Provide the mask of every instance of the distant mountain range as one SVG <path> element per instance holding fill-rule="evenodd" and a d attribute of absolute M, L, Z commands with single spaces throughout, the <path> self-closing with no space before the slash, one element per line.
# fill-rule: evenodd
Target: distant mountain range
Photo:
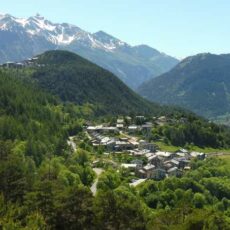
<path fill-rule="evenodd" d="M 14 17 L 8 14 L 0 15 L 0 64 L 9 61 L 19 61 L 44 52 L 48 50 L 63 49 L 75 52 L 76 53 L 106 69 L 109 70 L 116 75 L 131 88 L 136 89 L 140 84 L 169 70 L 177 64 L 178 60 L 154 49 L 146 45 L 132 46 L 102 31 L 95 33 L 90 33 L 83 30 L 76 26 L 65 23 L 60 24 L 56 23 L 53 23 L 38 15 L 26 19 Z"/>
<path fill-rule="evenodd" d="M 164 74 L 145 83 L 139 87 L 138 92 L 144 97 L 154 101 L 166 104 L 171 104 L 178 105 L 191 110 L 196 113 L 204 116 L 208 118 L 212 118 L 216 119 L 217 117 L 226 115 L 230 113 L 230 54 L 220 55 L 216 55 L 205 53 L 189 57 L 185 59 L 169 72 Z"/>

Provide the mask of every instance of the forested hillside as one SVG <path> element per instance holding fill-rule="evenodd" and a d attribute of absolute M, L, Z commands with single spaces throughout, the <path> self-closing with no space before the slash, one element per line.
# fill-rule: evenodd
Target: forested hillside
<path fill-rule="evenodd" d="M 39 64 L 44 66 L 35 70 L 32 76 L 32 78 L 36 79 L 39 85 L 44 89 L 60 97 L 64 102 L 72 102 L 80 104 L 90 103 L 97 107 L 98 114 L 142 114 L 157 113 L 162 109 L 159 105 L 146 101 L 136 94 L 131 90 L 115 76 L 111 73 L 86 60 L 75 54 L 65 51 L 49 51 L 39 56 L 37 61 Z"/>
<path fill-rule="evenodd" d="M 230 54 L 222 55 L 217 55 L 206 53 L 204 54 L 200 54 L 186 58 L 169 72 L 162 75 L 143 84 L 138 90 L 141 95 L 150 100 L 161 103 L 171 105 L 179 105 L 207 118 L 211 118 L 215 119 L 220 116 L 228 115 L 230 111 Z"/>
<path fill-rule="evenodd" d="M 89 87 L 90 83 L 90 76 L 100 76 L 100 84 L 108 79 L 113 79 L 112 83 L 117 84 L 111 91 L 110 101 L 116 96 L 113 92 L 119 92 L 120 88 L 127 90 L 131 101 L 135 98 L 139 107 L 133 106 L 133 111 L 141 112 L 141 106 L 148 106 L 146 112 L 150 109 L 149 117 L 153 114 L 160 115 L 165 112 L 169 113 L 171 119 L 182 118 L 185 124 L 173 124 L 152 130 L 153 138 L 164 138 L 172 144 L 181 145 L 194 141 L 194 145 L 199 144 L 194 137 L 198 136 L 202 143 L 203 147 L 214 144 L 221 148 L 230 147 L 229 134 L 227 129 L 209 123 L 205 120 L 182 110 L 157 106 L 156 107 L 135 95 L 132 91 L 126 88 L 113 76 L 96 66 L 92 66 L 83 59 L 69 53 L 52 52 L 41 56 L 37 64 L 23 69 L 11 68 L 1 68 L 0 73 L 0 219 L 0 229 L 6 230 L 11 229 L 21 230 L 40 229 L 96 229 L 120 230 L 127 229 L 146 230 L 165 229 L 229 229 L 229 176 L 229 165 L 222 160 L 211 159 L 201 162 L 194 161 L 191 166 L 192 170 L 183 174 L 181 179 L 172 177 L 162 181 L 148 181 L 135 188 L 129 186 L 130 172 L 123 169 L 118 170 L 108 165 L 98 180 L 96 196 L 91 192 L 90 187 L 96 178 L 92 165 L 94 159 L 103 155 L 100 150 L 96 151 L 88 144 L 89 140 L 84 131 L 83 127 L 87 121 L 94 122 L 100 117 L 94 115 L 100 114 L 106 122 L 108 114 L 115 113 L 126 114 L 127 110 L 115 110 L 115 105 L 108 105 L 109 113 L 97 106 L 98 98 L 94 101 L 97 92 L 84 92 L 92 101 L 87 100 L 82 95 L 82 101 L 74 94 L 82 89 L 74 79 L 82 79 L 86 75 L 85 87 L 89 89 L 99 83 L 93 80 L 93 86 Z M 68 137 L 77 134 L 80 139 L 77 149 L 72 149 L 67 143 Z M 109 89 L 102 88 L 108 96 Z M 75 69 L 72 74 L 64 74 L 71 72 L 71 68 Z M 108 106 L 101 98 L 103 106 Z M 185 143 L 177 143 L 178 138 Z M 95 71 L 97 75 L 93 75 L 91 68 Z M 122 94 L 118 99 L 123 100 Z M 107 82 L 104 86 L 111 84 Z"/>
<path fill-rule="evenodd" d="M 66 146 L 64 140 L 67 135 L 62 128 L 63 122 L 63 114 L 56 98 L 43 92 L 35 86 L 27 82 L 22 82 L 21 80 L 1 72 L 0 73 L 0 139 L 3 141 L 12 141 L 15 149 L 24 152 L 25 150 L 25 155 L 33 157 L 37 164 L 41 163 L 44 155 L 50 151 L 53 152 L 53 151 L 61 153 L 62 151 L 62 145 Z M 49 134 L 53 133 L 53 135 Z"/>

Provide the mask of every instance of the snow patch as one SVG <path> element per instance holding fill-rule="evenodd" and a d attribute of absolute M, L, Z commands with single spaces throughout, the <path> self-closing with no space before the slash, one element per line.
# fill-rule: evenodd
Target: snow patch
<path fill-rule="evenodd" d="M 24 26 L 28 23 L 27 19 L 21 18 L 16 18 L 15 21 L 20 24 L 24 27 L 26 27 Z"/>

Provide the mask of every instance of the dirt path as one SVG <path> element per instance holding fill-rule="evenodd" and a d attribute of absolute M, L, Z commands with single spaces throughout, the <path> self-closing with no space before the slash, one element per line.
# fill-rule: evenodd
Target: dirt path
<path fill-rule="evenodd" d="M 105 171 L 101 168 L 93 168 L 94 172 L 95 172 L 97 177 L 90 189 L 94 196 L 96 195 L 97 188 L 98 178 L 102 172 L 103 172 Z"/>

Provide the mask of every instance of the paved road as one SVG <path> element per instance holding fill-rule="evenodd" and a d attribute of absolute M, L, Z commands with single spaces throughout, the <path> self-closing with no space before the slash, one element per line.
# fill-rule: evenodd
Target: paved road
<path fill-rule="evenodd" d="M 95 172 L 97 177 L 95 181 L 91 187 L 92 188 L 90 188 L 94 196 L 96 195 L 97 188 L 98 178 L 100 175 L 104 170 L 100 168 L 93 168 L 94 172 Z"/>

